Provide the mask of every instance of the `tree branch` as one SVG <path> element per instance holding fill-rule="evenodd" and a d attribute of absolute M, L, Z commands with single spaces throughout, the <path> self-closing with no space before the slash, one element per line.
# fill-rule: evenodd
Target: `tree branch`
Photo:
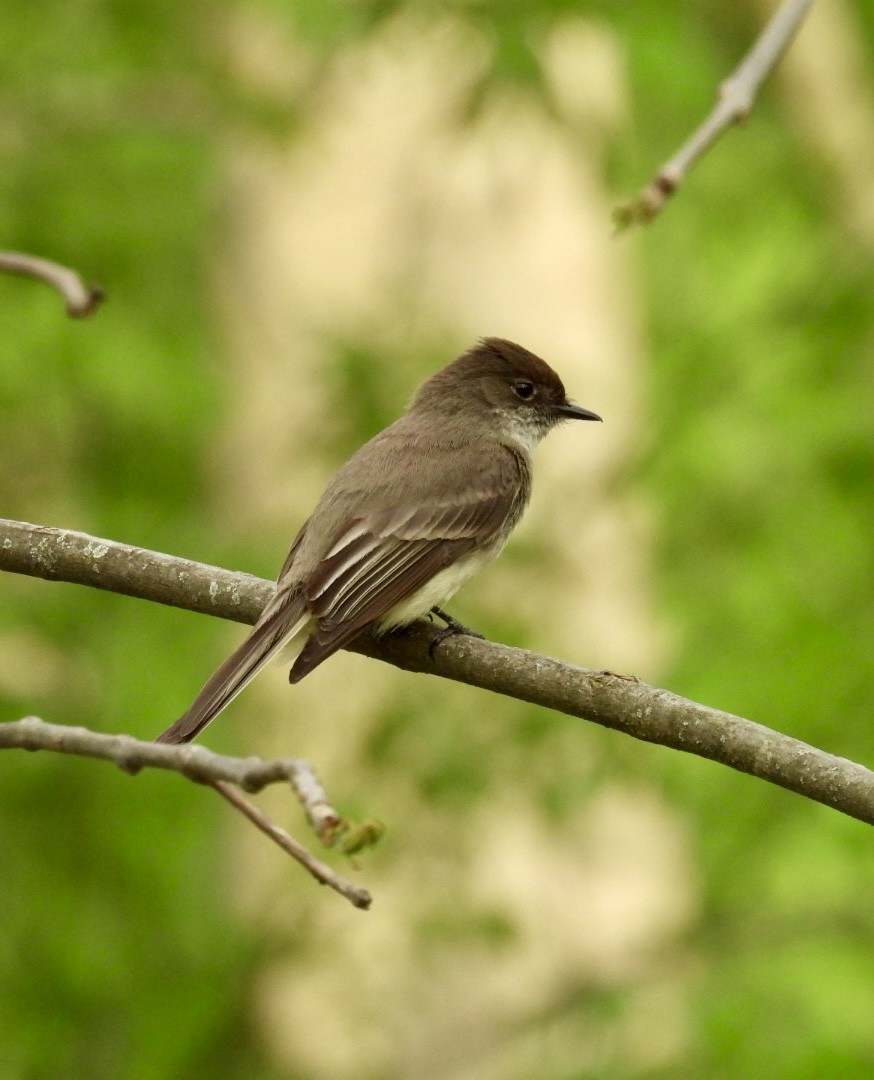
<path fill-rule="evenodd" d="M 26 276 L 42 281 L 56 289 L 64 299 L 67 313 L 70 317 L 79 319 L 87 317 L 95 311 L 105 298 L 103 290 L 97 286 L 87 286 L 79 274 L 73 270 L 51 261 L 35 256 L 23 253 L 7 251 L 0 251 L 0 272 L 8 272 Z"/>
<path fill-rule="evenodd" d="M 436 631 L 423 621 L 401 634 L 388 635 L 379 640 L 364 634 L 350 649 L 412 671 L 442 676 L 582 718 L 640 739 L 710 759 L 791 790 L 869 824 L 874 824 L 874 772 L 740 717 L 704 706 L 628 677 L 583 668 L 523 650 L 463 636 L 449 638 L 429 657 L 428 646 Z M 75 532 L 0 519 L 0 569 L 88 585 L 247 623 L 255 622 L 274 586 L 260 579 Z"/>
<path fill-rule="evenodd" d="M 330 845 L 346 824 L 329 804 L 324 791 L 308 762 L 295 759 L 263 760 L 255 757 L 235 758 L 217 754 L 199 745 L 172 745 L 141 741 L 127 735 L 108 735 L 83 728 L 49 724 L 32 716 L 13 722 L 0 724 L 0 749 L 47 750 L 110 761 L 132 775 L 148 767 L 172 770 L 195 782 L 210 786 L 302 865 L 319 883 L 327 885 L 345 897 L 357 908 L 367 909 L 372 897 L 367 890 L 344 879 L 268 818 L 231 785 L 237 785 L 252 794 L 271 784 L 285 782 L 291 786 L 321 840 Z"/>
<path fill-rule="evenodd" d="M 675 193 L 693 166 L 730 126 L 743 122 L 748 118 L 761 85 L 786 51 L 812 5 L 813 0 L 784 0 L 739 66 L 720 86 L 715 107 L 675 155 L 660 168 L 652 180 L 634 197 L 614 209 L 614 221 L 620 229 L 633 224 L 648 224 L 661 210 L 669 197 Z"/>
<path fill-rule="evenodd" d="M 308 870 L 317 881 L 332 888 L 345 897 L 356 907 L 367 910 L 370 906 L 372 898 L 368 890 L 354 885 L 334 872 L 331 868 L 316 858 L 284 830 L 269 819 L 253 804 L 244 798 L 238 791 L 225 781 L 218 780 L 211 785 L 236 809 L 242 813 L 257 827 Z"/>
<path fill-rule="evenodd" d="M 294 759 L 279 759 L 268 761 L 255 757 L 239 758 L 218 754 L 199 744 L 173 745 L 142 741 L 126 734 L 116 735 L 105 734 L 81 727 L 49 724 L 33 715 L 14 722 L 0 723 L 0 749 L 44 750 L 110 761 L 133 776 L 146 767 L 175 771 L 195 783 L 208 784 L 218 781 L 230 782 L 250 793 L 256 793 L 273 784 L 284 783 L 296 786 L 298 775 L 312 773 L 309 763 Z"/>

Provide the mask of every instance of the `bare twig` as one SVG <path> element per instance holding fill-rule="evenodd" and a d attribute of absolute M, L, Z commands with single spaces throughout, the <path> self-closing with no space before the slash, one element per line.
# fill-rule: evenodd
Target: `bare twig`
<path fill-rule="evenodd" d="M 0 723 L 0 749 L 46 750 L 110 761 L 128 773 L 135 774 L 145 768 L 156 768 L 174 771 L 197 783 L 210 784 L 218 780 L 234 783 L 250 793 L 257 793 L 270 784 L 288 783 L 296 793 L 297 777 L 313 775 L 309 763 L 295 759 L 278 759 L 267 761 L 256 757 L 236 758 L 215 753 L 202 746 L 194 744 L 175 745 L 141 741 L 128 735 L 110 735 L 84 728 L 50 724 L 33 715 L 14 722 Z M 304 809 L 308 809 L 304 800 L 297 796 Z"/>
<path fill-rule="evenodd" d="M 352 884 L 338 875 L 328 866 L 317 859 L 281 828 L 272 822 L 255 806 L 243 797 L 239 792 L 224 781 L 215 781 L 212 786 L 230 803 L 243 814 L 257 827 L 306 868 L 317 881 L 332 888 L 348 899 L 355 906 L 362 909 L 368 909 L 372 899 L 368 890 Z"/>
<path fill-rule="evenodd" d="M 660 168 L 653 179 L 632 199 L 614 209 L 614 220 L 620 229 L 635 224 L 647 224 L 658 214 L 669 197 L 674 194 L 694 164 L 731 125 L 741 123 L 747 119 L 762 83 L 784 54 L 812 5 L 813 0 L 785 0 L 779 8 L 736 70 L 721 84 L 714 109 L 674 156 Z"/>
<path fill-rule="evenodd" d="M 628 677 L 590 670 L 532 653 L 465 636 L 449 638 L 429 657 L 434 630 L 422 622 L 402 634 L 388 635 L 379 641 L 365 634 L 349 648 L 408 670 L 443 676 L 579 717 L 637 738 L 701 756 L 793 791 L 870 824 L 874 824 L 874 772 L 745 719 L 694 702 Z M 273 589 L 271 582 L 78 533 L 0 519 L 0 569 L 93 586 L 244 622 L 253 623 Z"/>
<path fill-rule="evenodd" d="M 240 759 L 217 754 L 197 745 L 175 745 L 144 742 L 127 735 L 108 735 L 83 728 L 49 724 L 33 715 L 14 722 L 0 724 L 0 749 L 47 750 L 111 761 L 128 773 L 135 774 L 148 767 L 172 770 L 193 781 L 215 788 L 224 798 L 295 859 L 322 884 L 326 884 L 363 910 L 370 906 L 371 897 L 368 891 L 347 881 L 318 859 L 235 790 L 233 783 L 254 794 L 270 784 L 285 782 L 290 784 L 319 837 L 326 843 L 332 838 L 326 824 L 331 819 L 335 828 L 343 821 L 329 805 L 324 790 L 317 780 L 309 763 L 296 759 L 263 760 L 255 757 Z"/>
<path fill-rule="evenodd" d="M 106 297 L 103 290 L 97 286 L 87 286 L 77 272 L 54 262 L 35 256 L 23 253 L 7 251 L 0 251 L 0 272 L 8 272 L 35 278 L 55 288 L 64 299 L 67 313 L 71 317 L 81 319 L 93 313 Z"/>

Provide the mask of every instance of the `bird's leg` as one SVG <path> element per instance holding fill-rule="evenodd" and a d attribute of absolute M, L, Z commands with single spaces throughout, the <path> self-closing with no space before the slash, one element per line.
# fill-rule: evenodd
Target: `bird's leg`
<path fill-rule="evenodd" d="M 429 644 L 429 656 L 433 659 L 435 648 L 447 638 L 458 634 L 462 634 L 482 639 L 484 636 L 461 623 L 438 606 L 433 606 L 430 613 L 436 616 L 444 622 L 445 626 L 437 631 Z"/>

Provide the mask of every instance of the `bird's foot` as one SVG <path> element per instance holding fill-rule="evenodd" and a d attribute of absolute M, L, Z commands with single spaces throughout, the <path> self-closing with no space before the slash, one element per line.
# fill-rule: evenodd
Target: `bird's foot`
<path fill-rule="evenodd" d="M 484 635 L 469 628 L 435 605 L 431 610 L 430 614 L 436 616 L 444 622 L 444 627 L 436 631 L 428 646 L 429 657 L 433 658 L 436 647 L 449 637 L 461 634 L 477 638 L 483 639 Z"/>

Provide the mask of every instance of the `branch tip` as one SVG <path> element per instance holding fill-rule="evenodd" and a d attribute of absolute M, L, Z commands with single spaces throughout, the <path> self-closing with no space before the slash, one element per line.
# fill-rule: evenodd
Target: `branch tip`
<path fill-rule="evenodd" d="M 813 0 L 784 0 L 738 66 L 717 88 L 715 106 L 674 155 L 657 173 L 653 180 L 633 198 L 617 206 L 611 213 L 618 232 L 633 224 L 649 224 L 661 210 L 667 200 L 679 187 L 692 168 L 731 125 L 743 125 L 750 115 L 761 85 L 782 57 L 811 7 Z"/>
<path fill-rule="evenodd" d="M 85 319 L 98 308 L 105 298 L 103 289 L 95 285 L 86 285 L 81 276 L 75 271 L 50 260 L 20 252 L 0 251 L 0 271 L 25 276 L 41 281 L 57 290 L 63 298 L 67 314 L 74 319 Z"/>

